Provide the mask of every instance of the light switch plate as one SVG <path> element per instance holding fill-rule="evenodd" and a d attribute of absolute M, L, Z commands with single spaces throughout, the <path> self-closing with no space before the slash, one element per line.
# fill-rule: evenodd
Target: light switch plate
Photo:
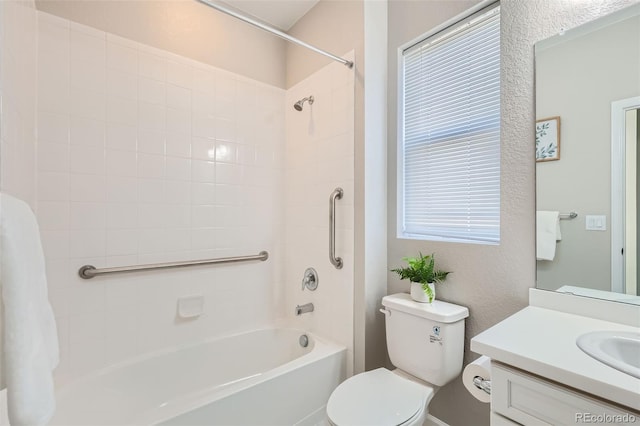
<path fill-rule="evenodd" d="M 586 224 L 585 229 L 595 231 L 606 231 L 607 227 L 607 219 L 605 215 L 586 215 L 586 221 L 585 219 Z"/>

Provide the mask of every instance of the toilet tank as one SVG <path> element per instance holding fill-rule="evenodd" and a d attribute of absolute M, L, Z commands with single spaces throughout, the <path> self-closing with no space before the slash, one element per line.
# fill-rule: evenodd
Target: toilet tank
<path fill-rule="evenodd" d="M 401 293 L 383 297 L 382 303 L 386 311 L 386 334 L 389 357 L 395 367 L 436 386 L 443 386 L 459 375 L 462 369 L 464 346 L 464 319 L 469 316 L 468 308 L 437 300 L 430 304 L 413 301 L 409 294 Z"/>

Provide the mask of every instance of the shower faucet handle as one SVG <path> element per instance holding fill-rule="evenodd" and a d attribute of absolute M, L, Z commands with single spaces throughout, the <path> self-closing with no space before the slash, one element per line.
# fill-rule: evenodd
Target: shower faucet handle
<path fill-rule="evenodd" d="M 303 279 L 302 280 L 302 291 L 306 288 L 312 291 L 316 290 L 318 286 L 319 280 L 317 272 L 315 269 L 310 267 L 305 270 Z"/>

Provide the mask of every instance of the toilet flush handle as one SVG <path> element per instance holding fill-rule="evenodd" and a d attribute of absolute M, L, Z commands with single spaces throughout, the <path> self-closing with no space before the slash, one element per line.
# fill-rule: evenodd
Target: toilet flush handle
<path fill-rule="evenodd" d="M 392 315 L 391 314 L 391 311 L 387 310 L 383 308 L 382 308 L 378 310 L 380 311 L 380 312 L 388 316 Z"/>

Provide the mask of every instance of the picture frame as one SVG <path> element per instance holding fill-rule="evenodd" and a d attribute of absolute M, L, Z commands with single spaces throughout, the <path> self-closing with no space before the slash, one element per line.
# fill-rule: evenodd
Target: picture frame
<path fill-rule="evenodd" d="M 542 162 L 560 160 L 560 117 L 558 116 L 536 120 L 536 162 Z"/>

